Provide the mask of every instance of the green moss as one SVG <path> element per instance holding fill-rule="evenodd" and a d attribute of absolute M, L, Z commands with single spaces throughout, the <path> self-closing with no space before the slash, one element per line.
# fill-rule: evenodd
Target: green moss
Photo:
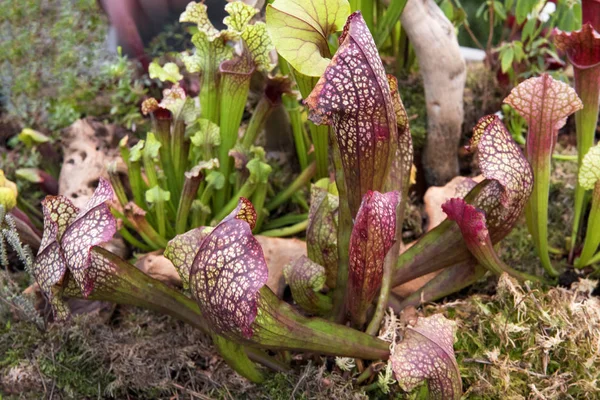
<path fill-rule="evenodd" d="M 548 291 L 536 286 L 520 286 L 508 276 L 503 276 L 499 282 L 496 295 L 492 297 L 479 295 L 446 305 L 429 307 L 428 312 L 443 312 L 456 320 L 459 325 L 455 349 L 462 376 L 467 398 L 484 399 L 516 399 L 533 398 L 542 393 L 544 398 L 598 398 L 600 391 L 595 383 L 600 377 L 600 355 L 596 352 L 600 342 L 600 331 L 596 328 L 600 322 L 600 302 L 589 294 L 596 282 L 582 280 L 571 290 L 553 288 Z"/>
<path fill-rule="evenodd" d="M 417 75 L 413 74 L 408 76 L 402 76 L 398 77 L 399 92 L 408 115 L 410 123 L 410 127 L 413 140 L 413 145 L 416 150 L 424 148 L 427 132 L 427 118 L 426 103 L 422 79 Z"/>

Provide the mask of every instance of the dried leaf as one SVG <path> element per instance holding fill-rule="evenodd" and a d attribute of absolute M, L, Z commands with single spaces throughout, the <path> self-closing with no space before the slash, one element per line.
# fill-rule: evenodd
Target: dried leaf
<path fill-rule="evenodd" d="M 325 72 L 305 102 L 310 108 L 309 119 L 318 124 L 330 124 L 334 127 L 335 135 L 340 151 L 346 186 L 351 189 L 348 194 L 348 201 L 353 218 L 356 214 L 363 196 L 369 190 L 383 191 L 396 151 L 398 139 L 396 114 L 386 74 L 373 39 L 360 13 L 352 13 L 348 19 L 341 36 L 339 48 Z"/>
<path fill-rule="evenodd" d="M 453 346 L 456 325 L 453 321 L 447 320 L 441 313 L 426 318 L 420 317 L 414 327 L 408 326 L 405 332 L 404 339 L 396 345 L 393 353 L 390 358 L 396 379 L 403 390 L 410 391 L 423 381 L 427 380 L 429 391 L 429 399 L 436 400 L 447 400 L 460 399 L 462 394 L 462 386 L 459 369 L 454 355 Z"/>

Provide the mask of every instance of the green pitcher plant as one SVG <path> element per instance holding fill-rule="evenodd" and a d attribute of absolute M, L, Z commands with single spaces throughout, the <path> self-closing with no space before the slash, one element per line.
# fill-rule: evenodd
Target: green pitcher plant
<path fill-rule="evenodd" d="M 534 170 L 497 116 L 484 116 L 475 127 L 468 149 L 474 152 L 484 178 L 479 184 L 469 179 L 443 207 L 448 218 L 400 255 L 402 220 L 406 204 L 413 153 L 408 117 L 400 99 L 395 78 L 386 74 L 374 40 L 360 12 L 348 15 L 335 52 L 305 102 L 312 122 L 328 126 L 335 183 L 326 178 L 312 185 L 307 230 L 307 255 L 284 267 L 284 276 L 291 289 L 293 302 L 282 301 L 266 284 L 269 272 L 262 248 L 253 234 L 261 211 L 249 197 L 235 195 L 235 206 L 217 211 L 226 215 L 213 227 L 201 225 L 174 236 L 166 245 L 165 256 L 170 259 L 181 277 L 183 289 L 176 290 L 154 280 L 100 246 L 114 235 L 118 227 L 109 205 L 115 203 L 110 183 L 102 179 L 96 192 L 84 209 L 79 211 L 63 197 L 49 197 L 44 203 L 45 226 L 44 240 L 32 271 L 58 317 L 66 316 L 65 297 L 99 299 L 140 306 L 166 313 L 193 325 L 212 337 L 222 357 L 240 374 L 257 383 L 266 377 L 262 366 L 281 371 L 288 368 L 279 352 L 305 352 L 362 360 L 355 369 L 362 383 L 375 373 L 370 363 L 386 361 L 401 389 L 409 391 L 424 380 L 431 399 L 461 399 L 462 392 L 460 373 L 453 351 L 455 324 L 440 315 L 418 318 L 404 327 L 400 340 L 391 340 L 381 325 L 391 305 L 397 313 L 408 306 L 416 306 L 465 288 L 489 272 L 497 274 L 507 273 L 520 280 L 540 280 L 505 265 L 493 248 L 513 229 L 528 202 L 534 186 Z M 435 278 L 401 302 L 390 302 L 390 288 L 434 271 L 441 271 Z M 144 214 L 134 202 L 128 212 Z M 146 157 L 151 163 L 160 148 Z M 163 110 L 154 108 L 157 122 Z"/>

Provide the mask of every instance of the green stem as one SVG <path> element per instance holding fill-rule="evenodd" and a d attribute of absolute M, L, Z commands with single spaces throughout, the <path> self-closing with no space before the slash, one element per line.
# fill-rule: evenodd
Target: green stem
<path fill-rule="evenodd" d="M 214 222 L 219 222 L 232 211 L 234 210 L 238 203 L 240 197 L 249 198 L 253 193 L 256 188 L 257 184 L 252 182 L 251 183 L 249 180 L 244 183 L 240 189 L 229 201 L 217 214 L 214 218 Z"/>
<path fill-rule="evenodd" d="M 263 226 L 266 229 L 274 229 L 286 226 L 300 222 L 305 221 L 308 217 L 308 213 L 302 214 L 288 214 L 283 216 L 276 219 L 271 220 Z"/>
<path fill-rule="evenodd" d="M 308 165 L 307 143 L 305 143 L 305 139 L 304 125 L 301 116 L 301 109 L 294 95 L 283 94 L 283 103 L 288 114 L 292 128 L 292 131 L 297 155 L 301 170 L 305 170 Z"/>
<path fill-rule="evenodd" d="M 270 114 L 274 108 L 270 100 L 266 96 L 262 96 L 256 107 L 252 116 L 250 120 L 247 128 L 242 139 L 242 146 L 247 149 L 253 145 L 267 118 Z"/>
<path fill-rule="evenodd" d="M 553 160 L 562 161 L 578 161 L 578 155 L 569 155 L 557 154 L 553 154 L 552 157 Z"/>
<path fill-rule="evenodd" d="M 220 134 L 221 142 L 219 146 L 218 153 L 220 171 L 225 178 L 225 186 L 216 196 L 217 204 L 222 205 L 230 192 L 229 176 L 231 172 L 233 162 L 229 155 L 229 151 L 233 149 L 238 139 L 238 133 L 243 116 L 243 114 L 247 100 L 253 68 L 249 70 L 242 68 L 239 72 L 235 72 L 236 68 L 225 70 L 221 68 L 220 128 Z M 234 67 L 238 64 L 233 63 Z"/>
<path fill-rule="evenodd" d="M 122 220 L 126 227 L 137 232 L 148 245 L 155 249 L 157 249 L 166 247 L 166 240 L 163 247 L 161 239 L 151 226 L 145 220 L 144 216 L 140 215 L 135 215 L 134 212 L 126 211 L 127 215 L 122 213 L 114 207 L 111 207 L 111 212 L 115 218 Z M 151 231 L 147 232 L 140 228 L 140 224 L 145 227 L 149 225 Z"/>
<path fill-rule="evenodd" d="M 594 188 L 594 193 L 592 197 L 592 204 L 588 218 L 586 235 L 582 252 L 579 258 L 575 263 L 576 268 L 581 268 L 589 263 L 589 262 L 593 257 L 597 250 L 600 244 L 600 181 L 597 181 Z"/>
<path fill-rule="evenodd" d="M 130 162 L 128 170 L 129 174 L 128 176 L 134 199 L 135 204 L 136 204 L 143 209 L 147 209 L 145 201 L 145 192 L 147 188 L 145 183 L 142 177 L 141 168 L 141 162 L 137 161 Z"/>
<path fill-rule="evenodd" d="M 128 203 L 128 199 L 122 182 L 118 174 L 116 167 L 116 162 L 112 162 L 107 166 L 107 171 L 111 185 L 120 204 L 124 207 Z"/>
<path fill-rule="evenodd" d="M 329 135 L 330 127 L 326 125 L 322 125 L 318 126 L 309 121 L 309 128 L 314 147 L 315 157 L 317 165 L 317 169 L 316 180 L 328 176 L 328 171 L 329 157 L 328 153 L 329 149 Z M 318 77 L 310 77 L 301 74 L 290 66 L 290 70 L 292 73 L 303 98 L 307 98 L 318 81 Z M 323 56 L 330 57 L 329 53 Z"/>
<path fill-rule="evenodd" d="M 197 195 L 202 178 L 200 171 L 196 172 L 198 173 L 189 172 L 185 174 L 185 180 L 177 211 L 176 224 L 176 233 L 179 234 L 186 232 L 189 213 L 191 206 Z"/>
<path fill-rule="evenodd" d="M 398 304 L 394 302 L 389 305 L 398 313 L 408 306 L 413 306 L 417 307 L 428 302 L 437 300 L 471 285 L 484 276 L 487 270 L 478 264 L 474 258 L 470 256 L 470 259 L 463 262 L 455 264 L 445 269 L 428 282 L 421 288 L 414 292 Z"/>
<path fill-rule="evenodd" d="M 160 248 L 166 248 L 168 241 L 155 230 L 150 224 L 145 217 L 146 216 L 133 216 L 130 218 L 128 217 L 135 227 L 137 232 L 149 243 L 152 243 L 155 247 Z"/>
<path fill-rule="evenodd" d="M 378 49 L 384 44 L 393 28 L 399 20 L 402 13 L 406 5 L 407 0 L 392 0 L 390 4 L 385 12 L 381 21 L 378 21 L 374 36 L 376 45 L 377 45 Z"/>
<path fill-rule="evenodd" d="M 376 336 L 378 333 L 388 305 L 394 267 L 394 265 L 398 257 L 401 242 L 398 241 L 398 237 L 401 239 L 402 224 L 396 229 L 401 233 L 396 235 L 396 241 L 386 255 L 384 262 L 381 287 L 374 314 L 365 332 L 370 335 Z"/>
<path fill-rule="evenodd" d="M 202 113 L 202 117 L 207 119 L 218 125 L 219 125 L 219 109 L 217 85 L 216 81 L 218 77 L 216 71 L 216 67 L 211 66 L 204 71 L 203 71 L 201 91 L 199 96 Z"/>
<path fill-rule="evenodd" d="M 534 244 L 543 267 L 550 276 L 554 277 L 558 276 L 558 272 L 553 268 L 549 255 L 548 248 L 548 235 L 547 231 L 548 223 L 548 204 L 549 192 L 550 164 L 550 160 L 543 160 L 534 166 L 534 180 L 533 191 L 526 207 L 526 218 L 528 227 L 534 241 Z"/>
<path fill-rule="evenodd" d="M 373 6 L 374 0 L 358 0 L 359 5 L 360 4 L 358 9 L 360 10 L 366 23 L 368 28 L 371 33 L 374 33 L 374 8 Z"/>
<path fill-rule="evenodd" d="M 181 194 L 183 184 L 184 174 L 187 168 L 187 156 L 188 152 L 185 139 L 185 122 L 176 120 L 173 127 L 173 134 L 171 137 L 171 146 L 172 163 L 174 171 L 170 171 L 166 175 L 169 181 L 174 178 L 174 184 L 172 184 L 168 187 L 174 186 L 176 191 L 171 193 L 171 197 L 175 202 Z"/>
<path fill-rule="evenodd" d="M 154 250 L 154 248 L 140 241 L 136 238 L 124 227 L 124 228 L 119 229 L 119 233 L 124 239 L 126 241 L 133 246 L 138 249 L 145 252 L 149 252 Z"/>
<path fill-rule="evenodd" d="M 578 94 L 582 101 L 584 108 L 575 113 L 578 154 L 578 169 L 580 169 L 582 164 L 583 158 L 587 153 L 593 144 L 598 120 L 598 116 L 600 88 L 600 79 L 598 79 L 600 65 L 589 69 L 581 69 L 575 68 L 575 86 Z M 578 182 L 575 189 L 575 194 L 574 215 L 571 242 L 572 249 L 576 248 L 575 247 L 586 203 L 585 189 Z"/>
<path fill-rule="evenodd" d="M 339 196 L 338 248 L 338 264 L 336 285 L 333 295 L 333 316 L 337 322 L 343 322 L 345 318 L 345 307 L 349 262 L 349 250 L 350 238 L 353 226 L 353 221 L 348 201 L 348 189 L 346 185 L 343 169 L 341 155 L 337 141 L 332 138 L 333 150 L 333 158 L 335 170 L 335 178 Z"/>
<path fill-rule="evenodd" d="M 256 383 L 264 383 L 265 377 L 252 361 L 248 357 L 243 348 L 240 344 L 235 343 L 215 334 L 212 337 L 213 342 L 221 355 L 229 366 L 241 375 L 245 377 L 250 381 Z"/>
<path fill-rule="evenodd" d="M 257 220 L 255 226 L 254 232 L 260 232 L 262 224 L 264 220 L 266 211 L 264 207 L 268 186 L 268 182 L 259 182 L 252 196 L 251 201 L 255 208 L 257 213 Z"/>
<path fill-rule="evenodd" d="M 600 252 L 595 255 L 587 262 L 585 266 L 589 266 L 594 264 L 596 263 L 600 263 Z"/>
<path fill-rule="evenodd" d="M 288 304 L 279 300 L 275 294 L 266 286 L 259 291 L 258 306 L 260 318 L 255 319 L 255 327 L 252 342 L 258 346 L 273 350 L 285 350 L 311 352 L 329 355 L 358 358 L 368 360 L 386 360 L 389 356 L 389 343 L 343 325 L 336 324 L 320 318 L 308 318 L 300 314 Z"/>
<path fill-rule="evenodd" d="M 305 220 L 294 225 L 286 227 L 274 229 L 266 231 L 261 232 L 261 236 L 276 237 L 282 237 L 295 235 L 305 231 L 308 225 L 308 220 Z"/>
<path fill-rule="evenodd" d="M 152 127 L 156 137 L 161 145 L 159 149 L 160 158 L 160 162 L 163 168 L 165 174 L 168 187 L 172 195 L 171 199 L 174 201 L 178 198 L 180 189 L 178 187 L 175 169 L 171 152 L 172 145 L 171 144 L 171 126 L 172 118 L 158 118 L 152 114 Z"/>
<path fill-rule="evenodd" d="M 316 163 L 314 162 L 301 172 L 292 183 L 292 184 L 273 198 L 266 206 L 268 211 L 272 211 L 282 204 L 287 200 L 295 193 L 307 185 L 315 174 L 316 170 Z"/>

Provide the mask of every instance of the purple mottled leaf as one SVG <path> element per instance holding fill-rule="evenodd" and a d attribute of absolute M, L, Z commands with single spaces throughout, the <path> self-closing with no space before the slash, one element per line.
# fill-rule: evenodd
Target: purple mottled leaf
<path fill-rule="evenodd" d="M 404 197 L 408 192 L 410 184 L 410 177 L 413 160 L 413 148 L 408 116 L 401 99 L 398 90 L 398 83 L 396 78 L 391 75 L 387 75 L 394 109 L 396 115 L 398 136 L 398 143 L 395 156 L 393 158 L 388 180 L 386 187 L 386 191 L 391 191 L 395 190 L 401 193 L 403 197 L 402 202 L 407 201 Z"/>
<path fill-rule="evenodd" d="M 464 199 L 456 198 L 452 198 L 444 203 L 442 206 L 443 211 L 447 214 L 449 220 L 455 221 L 459 227 L 466 245 L 471 253 L 481 265 L 495 274 L 500 275 L 505 272 L 521 280 L 537 280 L 537 278 L 513 269 L 504 263 L 498 256 L 494 249 L 486 224 L 486 217 L 483 211 L 465 202 Z"/>
<path fill-rule="evenodd" d="M 475 245 L 479 245 L 489 240 L 489 233 L 487 229 L 484 212 L 471 205 L 466 203 L 463 199 L 458 198 L 454 198 L 447 201 L 442 205 L 442 209 L 446 214 L 448 219 L 456 222 L 461 230 L 464 239 L 467 243 L 467 247 L 470 244 Z"/>
<path fill-rule="evenodd" d="M 307 252 L 310 259 L 325 268 L 327 286 L 331 289 L 335 288 L 337 276 L 338 260 L 337 234 L 338 224 L 339 198 L 331 194 L 326 190 L 315 185 L 311 187 L 311 197 L 308 224 L 306 232 Z"/>
<path fill-rule="evenodd" d="M 524 209 L 531 194 L 533 185 L 533 172 L 521 150 L 497 116 L 489 115 L 480 119 L 473 132 L 469 150 L 473 151 L 477 150 L 476 157 L 480 169 L 485 179 L 472 188 L 465 197 L 466 201 L 485 212 L 488 228 L 492 243 L 496 244 L 511 231 Z M 457 225 L 446 220 L 422 237 L 418 242 L 399 257 L 392 285 L 399 285 L 428 273 L 468 262 L 477 263 L 463 241 Z"/>
<path fill-rule="evenodd" d="M 387 76 L 372 37 L 359 11 L 355 12 L 348 18 L 342 34 L 339 39 L 340 46 L 323 75 L 305 102 L 310 108 L 310 119 L 317 124 L 328 124 L 334 127 L 336 140 L 339 147 L 346 185 L 349 189 L 348 201 L 352 216 L 357 214 L 363 195 L 369 190 L 383 191 L 396 150 L 398 140 L 396 115 Z"/>
<path fill-rule="evenodd" d="M 485 210 L 488 227 L 494 244 L 503 238 L 511 231 L 522 212 L 531 194 L 533 186 L 533 175 L 531 167 L 525 158 L 520 148 L 497 116 L 489 115 L 480 119 L 478 123 L 473 130 L 473 136 L 469 145 L 470 150 L 477 149 L 476 157 L 482 173 L 486 179 L 472 190 L 475 191 L 483 185 L 481 192 L 477 194 L 473 203 L 476 207 Z"/>
<path fill-rule="evenodd" d="M 600 67 L 600 33 L 595 30 L 590 23 L 583 25 L 581 29 L 573 32 L 563 32 L 557 29 L 553 30 L 554 41 L 557 48 L 565 52 L 570 62 L 574 65 L 577 70 Z"/>
<path fill-rule="evenodd" d="M 202 242 L 210 232 L 210 228 L 204 227 L 199 227 L 177 236 L 169 241 L 164 252 L 164 256 L 172 262 L 176 269 L 182 281 L 183 289 L 189 289 L 189 279 L 191 267 Z"/>
<path fill-rule="evenodd" d="M 283 271 L 285 279 L 290 287 L 295 302 L 306 311 L 313 314 L 317 314 L 325 312 L 331 309 L 332 304 L 330 298 L 320 293 L 324 288 L 326 277 L 324 268 L 320 265 L 314 262 L 304 255 L 292 263 L 285 266 Z"/>
<path fill-rule="evenodd" d="M 62 196 L 48 196 L 42 203 L 44 214 L 44 231 L 39 251 L 33 266 L 33 274 L 42 291 L 48 297 L 58 318 L 62 317 L 65 308 L 56 297 L 57 285 L 61 284 L 67 270 L 76 281 L 82 294 L 86 297 L 93 288 L 94 278 L 89 274 L 91 247 L 110 240 L 116 231 L 116 222 L 105 202 L 113 199 L 113 192 L 109 182 L 101 178 L 97 189 L 83 210 L 79 210 L 66 198 Z"/>
<path fill-rule="evenodd" d="M 112 238 L 116 231 L 116 221 L 107 204 L 113 199 L 114 193 L 110 184 L 107 180 L 100 178 L 99 184 L 92 197 L 67 228 L 61 240 L 61 248 L 64 254 L 69 269 L 75 280 L 79 285 L 82 293 L 85 297 L 93 290 L 94 283 L 93 278 L 87 274 L 90 266 L 90 252 L 92 247 L 108 241 Z"/>
<path fill-rule="evenodd" d="M 38 254 L 32 268 L 33 275 L 41 290 L 46 296 L 53 307 L 54 314 L 57 319 L 63 319 L 66 315 L 66 309 L 59 298 L 54 295 L 53 287 L 62 282 L 64 276 L 67 269 L 67 264 L 63 254 L 60 248 L 60 241 L 69 224 L 76 218 L 78 210 L 68 199 L 62 196 L 48 196 L 42 202 L 44 221 L 44 230 Z"/>
<path fill-rule="evenodd" d="M 191 267 L 190 280 L 190 288 L 203 314 L 214 327 L 216 331 L 227 336 L 250 338 L 253 334 L 252 324 L 257 315 L 259 290 L 267 283 L 268 271 L 262 248 L 252 234 L 252 229 L 256 221 L 256 213 L 250 201 L 241 197 L 237 208 L 217 226 L 202 242 Z"/>
<path fill-rule="evenodd" d="M 420 317 L 414 327 L 408 326 L 405 332 L 403 340 L 395 346 L 393 353 L 390 357 L 395 377 L 402 389 L 409 392 L 426 379 L 429 389 L 429 399 L 436 400 L 449 400 L 460 399 L 462 395 L 462 384 L 459 370 L 453 351 L 454 334 L 456 327 L 454 322 L 446 319 L 443 315 L 437 314 L 426 318 Z"/>
<path fill-rule="evenodd" d="M 577 96 L 575 90 L 565 83 L 555 80 L 548 74 L 542 74 L 541 76 L 528 79 L 516 86 L 503 101 L 510 105 L 527 121 L 529 127 L 527 138 L 526 155 L 535 172 L 540 163 L 550 163 L 550 158 L 556 142 L 558 131 L 566 122 L 567 117 L 582 107 L 581 101 Z"/>
<path fill-rule="evenodd" d="M 400 199 L 399 192 L 389 192 L 384 194 L 372 191 L 368 191 L 365 195 L 355 220 L 350 239 L 350 245 L 347 308 L 354 323 L 359 324 L 364 323 L 366 311 L 373 301 L 380 288 L 383 271 L 384 258 L 394 242 L 396 227 L 396 211 Z"/>

